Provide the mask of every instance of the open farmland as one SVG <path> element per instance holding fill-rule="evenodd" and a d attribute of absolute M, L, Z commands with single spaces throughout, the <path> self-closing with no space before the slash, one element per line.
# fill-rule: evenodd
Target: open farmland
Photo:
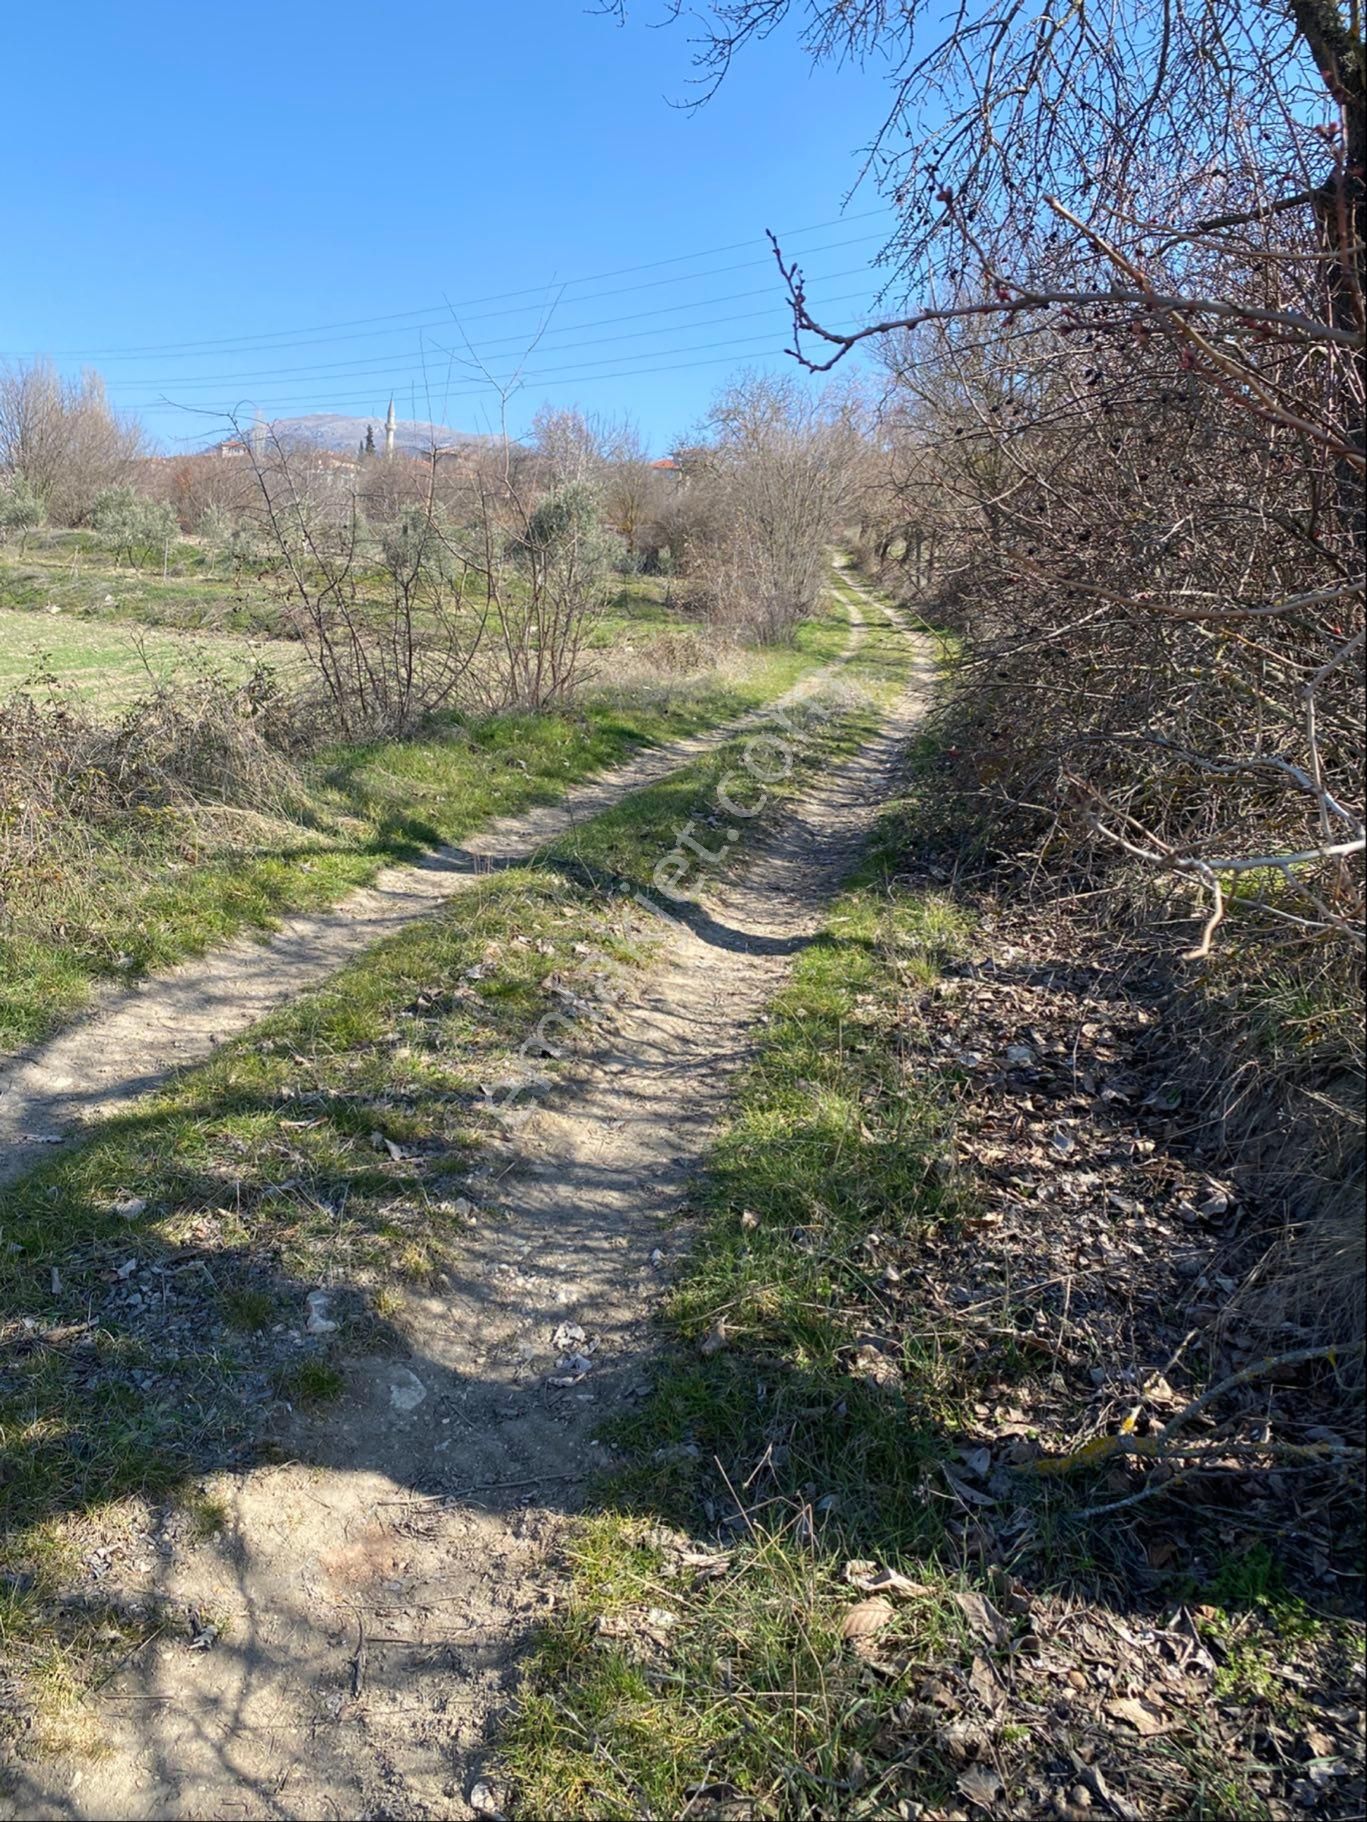
<path fill-rule="evenodd" d="M 122 710 L 155 684 L 212 673 L 238 684 L 263 662 L 284 679 L 302 664 L 286 611 L 288 598 L 282 579 L 254 574 L 234 575 L 224 559 L 216 560 L 190 539 L 173 542 L 165 566 L 140 571 L 116 563 L 88 533 L 49 533 L 23 553 L 0 548 L 0 698 L 39 679 L 50 679 L 106 713 Z M 712 662 L 702 637 L 679 618 L 666 578 L 636 575 L 617 578 L 610 598 L 586 635 L 585 677 L 643 680 L 658 669 L 703 668 Z M 379 602 L 379 578 L 369 584 Z"/>
<path fill-rule="evenodd" d="M 58 689 L 74 691 L 85 705 L 101 715 L 121 711 L 152 688 L 186 676 L 216 674 L 240 684 L 262 660 L 284 671 L 299 663 L 298 649 L 285 642 L 250 639 L 242 635 L 175 632 L 110 620 L 0 608 L 0 696 L 50 678 Z"/>
<path fill-rule="evenodd" d="M 280 630 L 280 601 L 267 580 L 205 550 L 199 542 L 184 538 L 174 540 L 152 563 L 140 569 L 118 563 L 93 533 L 48 531 L 28 541 L 24 550 L 0 546 L 0 607 L 88 616 L 181 630 L 230 632 L 270 635 Z"/>

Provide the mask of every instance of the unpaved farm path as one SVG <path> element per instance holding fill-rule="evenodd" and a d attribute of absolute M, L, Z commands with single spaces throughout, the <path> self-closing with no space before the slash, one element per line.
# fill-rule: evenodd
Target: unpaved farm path
<path fill-rule="evenodd" d="M 781 708 L 813 694 L 849 661 L 861 642 L 865 622 L 849 590 L 845 592 L 851 630 L 841 657 L 804 678 L 776 702 L 718 726 L 643 753 L 570 791 L 557 802 L 494 821 L 461 843 L 442 846 L 414 864 L 389 868 L 330 910 L 290 918 L 265 940 L 245 935 L 138 985 L 103 993 L 89 1012 L 45 1043 L 10 1058 L 0 1057 L 0 1187 L 16 1180 L 91 1121 L 118 1111 L 162 1082 L 173 1070 L 201 1061 L 219 1044 L 331 975 L 356 953 L 426 914 L 497 866 L 522 861 L 636 791 L 658 781 Z"/>
<path fill-rule="evenodd" d="M 593 1437 L 607 1416 L 641 1391 L 649 1360 L 648 1316 L 672 1260 L 684 1249 L 684 1200 L 760 1015 L 862 850 L 930 686 L 931 659 L 921 651 L 910 690 L 876 736 L 783 810 L 737 876 L 719 885 L 637 981 L 633 996 L 524 1128 L 492 1148 L 487 1168 L 502 1212 L 473 1227 L 459 1277 L 439 1295 L 412 1294 L 396 1323 L 412 1347 L 408 1357 L 352 1360 L 341 1399 L 316 1417 L 296 1417 L 282 1439 L 288 1460 L 216 1479 L 211 1487 L 231 1516 L 217 1538 L 180 1549 L 145 1581 L 121 1567 L 128 1594 L 155 1590 L 222 1627 L 209 1650 L 191 1650 L 183 1634 L 153 1639 L 89 1700 L 105 1752 L 27 1764 L 2 1816 L 462 1818 L 482 1811 L 490 1727 L 514 1688 L 520 1654 L 553 1593 L 550 1554 L 600 1453 Z M 556 1365 L 562 1324 L 579 1325 L 592 1366 L 578 1381 Z"/>

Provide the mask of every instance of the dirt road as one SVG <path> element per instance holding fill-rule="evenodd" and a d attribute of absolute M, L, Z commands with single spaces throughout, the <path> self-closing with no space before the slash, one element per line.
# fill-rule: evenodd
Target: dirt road
<path fill-rule="evenodd" d="M 629 795 L 669 775 L 764 718 L 764 709 L 652 750 L 570 791 L 559 802 L 496 820 L 464 842 L 441 847 L 413 865 L 389 868 L 331 910 L 290 918 L 267 939 L 239 938 L 136 986 L 102 995 L 88 1014 L 46 1042 L 16 1057 L 0 1058 L 0 1186 L 15 1181 L 91 1121 L 119 1111 L 178 1069 L 203 1060 L 215 1047 L 326 978 L 363 949 L 431 912 L 496 866 L 525 859 Z M 806 677 L 773 706 L 780 708 L 804 699 L 830 680 L 858 649 L 865 623 L 852 602 L 850 635 L 841 658 Z"/>
<path fill-rule="evenodd" d="M 915 685 L 875 738 L 790 805 L 733 882 L 718 889 L 638 981 L 636 996 L 529 1123 L 492 1150 L 489 1163 L 507 1218 L 473 1229 L 462 1278 L 439 1296 L 411 1295 L 396 1322 L 411 1347 L 408 1357 L 352 1360 L 343 1397 L 314 1420 L 297 1419 L 283 1441 L 287 1460 L 214 1483 L 232 1518 L 218 1536 L 150 1566 L 147 1584 L 203 1617 L 206 1649 L 168 1635 L 145 1645 L 91 1701 L 104 1753 L 26 1766 L 3 1815 L 106 1817 L 460 1817 L 481 1811 L 490 1724 L 506 1703 L 530 1629 L 552 1595 L 554 1541 L 602 1453 L 593 1438 L 608 1414 L 640 1391 L 649 1356 L 647 1317 L 682 1239 L 679 1214 L 759 1015 L 861 851 L 930 684 L 929 654 L 919 660 Z"/>

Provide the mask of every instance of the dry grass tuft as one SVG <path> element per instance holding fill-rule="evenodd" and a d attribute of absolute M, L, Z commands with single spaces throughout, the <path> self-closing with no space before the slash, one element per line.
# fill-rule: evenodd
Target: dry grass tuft
<path fill-rule="evenodd" d="M 257 673 L 243 685 L 229 688 L 221 679 L 204 678 L 187 685 L 159 685 L 109 724 L 97 720 L 71 696 L 18 694 L 0 705 L 0 906 L 8 906 L 40 885 L 54 855 L 72 861 L 120 825 L 168 811 L 240 809 L 271 817 L 286 814 L 303 800 L 297 771 L 272 738 L 288 720 L 265 673 Z"/>

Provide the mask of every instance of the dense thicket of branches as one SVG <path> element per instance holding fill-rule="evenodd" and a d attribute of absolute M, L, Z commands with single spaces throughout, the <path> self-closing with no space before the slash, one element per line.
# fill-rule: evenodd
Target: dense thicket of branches
<path fill-rule="evenodd" d="M 696 440 L 685 453 L 681 480 L 667 539 L 689 581 L 691 600 L 715 622 L 740 629 L 763 643 L 790 639 L 797 625 L 814 610 L 825 580 L 829 543 L 845 524 L 856 498 L 863 448 L 862 425 L 852 397 L 832 387 L 817 397 L 792 378 L 752 374 L 741 377 L 717 395 Z"/>
<path fill-rule="evenodd" d="M 1231 894 L 1284 936 L 1356 946 L 1361 921 L 1361 614 L 1355 540 L 1338 503 L 1334 467 L 1296 427 L 1271 425 L 1250 412 L 1210 410 L 1207 392 L 1162 336 L 1139 339 L 1021 324 L 983 344 L 972 331 L 929 328 L 887 342 L 898 542 L 883 553 L 915 572 L 917 547 L 939 539 L 938 599 L 953 607 L 970 638 L 967 680 L 974 712 L 973 777 L 998 803 L 1025 806 L 1049 827 L 1047 853 L 1083 833 L 1191 879 L 1214 917 Z"/>
<path fill-rule="evenodd" d="M 889 293 L 911 306 L 845 331 L 826 323 L 799 270 L 776 251 L 792 299 L 798 358 L 826 369 L 861 343 L 875 349 L 887 375 L 885 508 L 871 540 L 925 584 L 954 585 L 980 687 L 979 780 L 1004 803 L 1032 806 L 1064 839 L 1070 826 L 1194 881 L 1214 918 L 1235 894 L 1284 935 L 1361 950 L 1361 715 L 1364 352 L 1364 64 L 1356 0 L 1292 0 L 1285 11 L 1218 0 L 1128 0 L 1105 11 L 1048 0 L 1042 11 L 977 0 L 940 22 L 921 2 L 713 0 L 694 59 L 705 95 L 745 48 L 792 24 L 814 58 L 883 64 L 891 71 L 890 105 L 869 146 L 867 168 L 899 210 L 888 253 Z"/>
<path fill-rule="evenodd" d="M 576 412 L 543 413 L 527 446 L 499 437 L 455 454 L 433 448 L 425 459 L 335 464 L 308 447 L 292 447 L 271 431 L 242 440 L 253 487 L 228 536 L 249 538 L 255 563 L 276 576 L 284 592 L 284 622 L 305 648 L 336 728 L 350 737 L 407 732 L 440 709 L 454 706 L 540 710 L 566 699 L 583 676 L 587 635 L 605 602 L 622 545 L 605 521 L 603 499 L 610 460 L 598 428 Z"/>

